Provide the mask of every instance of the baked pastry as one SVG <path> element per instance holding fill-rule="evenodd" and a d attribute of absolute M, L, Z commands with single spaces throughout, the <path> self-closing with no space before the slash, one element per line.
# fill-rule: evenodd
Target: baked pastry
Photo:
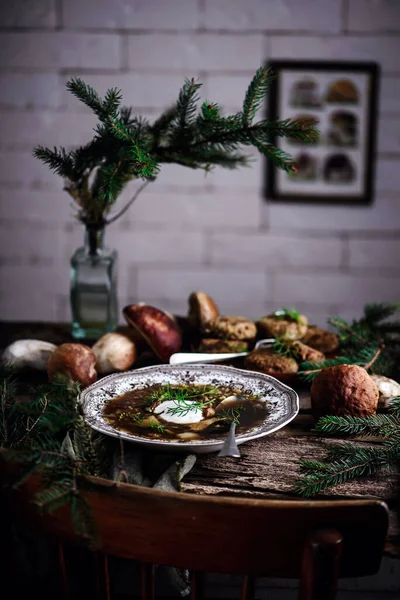
<path fill-rule="evenodd" d="M 230 352 L 235 353 L 244 352 L 248 351 L 248 342 L 240 340 L 226 340 L 210 338 L 203 338 L 200 343 L 198 350 L 199 352 L 212 353 L 228 353 Z"/>
<path fill-rule="evenodd" d="M 208 321 L 218 316 L 219 314 L 219 309 L 213 299 L 204 292 L 195 291 L 190 294 L 188 301 L 189 305 L 188 320 L 190 325 L 201 330 Z"/>
<path fill-rule="evenodd" d="M 296 340 L 304 337 L 307 330 L 308 322 L 307 318 L 303 315 L 299 315 L 298 319 L 296 320 L 287 315 L 278 315 L 272 314 L 261 318 L 256 323 L 258 333 L 260 337 L 266 337 L 279 338 L 287 340 Z"/>
<path fill-rule="evenodd" d="M 126 305 L 123 310 L 123 314 L 128 324 L 139 332 L 154 352 L 162 361 L 167 363 L 171 355 L 180 351 L 182 344 L 182 337 L 181 332 L 175 320 L 163 311 L 152 306 L 144 304 Z"/>
<path fill-rule="evenodd" d="M 334 352 L 338 349 L 339 345 L 339 337 L 336 333 L 325 330 L 316 326 L 312 325 L 313 326 L 308 326 L 307 330 L 301 341 L 309 346 L 326 354 Z"/>
<path fill-rule="evenodd" d="M 220 339 L 237 340 L 252 340 L 256 337 L 257 331 L 256 324 L 252 321 L 243 317 L 235 316 L 219 316 L 208 321 L 204 327 L 204 333 L 208 336 Z"/>
<path fill-rule="evenodd" d="M 295 354 L 296 360 L 299 362 L 320 362 L 325 359 L 325 355 L 321 352 L 307 345 L 301 341 L 297 340 L 291 343 L 291 348 Z"/>
<path fill-rule="evenodd" d="M 274 376 L 278 374 L 292 375 L 298 372 L 299 367 L 298 364 L 294 358 L 284 355 L 275 353 L 270 349 L 265 349 L 261 348 L 252 351 L 245 357 L 245 368 L 257 371 Z"/>

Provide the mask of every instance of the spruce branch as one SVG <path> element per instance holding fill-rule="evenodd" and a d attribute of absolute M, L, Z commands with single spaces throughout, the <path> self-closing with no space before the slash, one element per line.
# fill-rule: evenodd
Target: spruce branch
<path fill-rule="evenodd" d="M 272 69 L 263 66 L 258 69 L 247 90 L 243 104 L 243 125 L 250 125 L 259 109 L 264 98 L 272 82 L 275 78 L 275 74 Z"/>
<path fill-rule="evenodd" d="M 313 123 L 291 119 L 253 122 L 273 79 L 272 70 L 262 66 L 256 73 L 247 90 L 243 106 L 243 111 L 234 115 L 223 116 L 219 105 L 208 100 L 202 103 L 198 110 L 200 82 L 186 78 L 174 106 L 163 112 L 153 124 L 138 116 L 132 115 L 131 109 L 121 106 L 122 94 L 117 88 L 109 88 L 103 98 L 90 86 L 77 76 L 67 81 L 67 90 L 92 110 L 99 120 L 92 140 L 85 145 L 68 152 L 63 148 L 52 150 L 38 146 L 34 151 L 34 155 L 45 163 L 58 175 L 66 179 L 65 188 L 77 204 L 79 220 L 92 228 L 105 226 L 111 208 L 127 184 L 134 179 L 154 180 L 157 176 L 163 163 L 173 163 L 194 169 L 203 169 L 206 173 L 216 166 L 231 169 L 248 164 L 248 157 L 240 152 L 241 147 L 253 147 L 279 167 L 290 173 L 296 171 L 291 156 L 271 143 L 272 136 L 290 137 L 307 143 L 314 141 L 318 133 Z M 125 209 L 117 214 L 124 214 Z"/>

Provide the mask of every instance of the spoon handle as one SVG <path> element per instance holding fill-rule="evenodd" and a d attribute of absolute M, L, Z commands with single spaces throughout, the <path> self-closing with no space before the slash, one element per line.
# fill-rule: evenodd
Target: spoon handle
<path fill-rule="evenodd" d="M 224 456 L 237 457 L 241 456 L 235 439 L 236 423 L 232 422 L 230 426 L 229 433 L 218 455 L 222 457 Z"/>
<path fill-rule="evenodd" d="M 190 363 L 207 363 L 221 361 L 238 357 L 245 356 L 249 353 L 245 352 L 237 353 L 187 353 L 179 352 L 171 355 L 169 360 L 169 364 L 175 365 L 179 364 Z"/>

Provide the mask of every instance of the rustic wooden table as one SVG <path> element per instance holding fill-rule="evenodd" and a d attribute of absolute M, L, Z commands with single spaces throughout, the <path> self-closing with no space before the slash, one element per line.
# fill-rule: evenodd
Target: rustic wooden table
<path fill-rule="evenodd" d="M 213 454 L 199 455 L 193 468 L 182 483 L 183 492 L 231 496 L 291 499 L 298 498 L 294 490 L 294 484 L 299 475 L 299 458 L 320 459 L 324 457 L 324 445 L 326 441 L 316 436 L 312 431 L 314 423 L 311 413 L 309 390 L 303 386 L 297 389 L 300 399 L 300 411 L 297 417 L 287 426 L 276 433 L 240 446 L 241 458 L 219 458 Z M 319 496 L 333 500 L 341 498 L 380 498 L 388 504 L 390 511 L 389 531 L 385 551 L 386 555 L 400 558 L 400 478 L 398 472 L 386 472 L 364 479 L 345 483 L 330 489 Z M 0 323 L 0 349 L 13 341 L 24 338 L 42 339 L 58 344 L 72 340 L 68 326 L 60 324 L 19 323 Z M 330 440 L 332 444 L 341 441 Z"/>

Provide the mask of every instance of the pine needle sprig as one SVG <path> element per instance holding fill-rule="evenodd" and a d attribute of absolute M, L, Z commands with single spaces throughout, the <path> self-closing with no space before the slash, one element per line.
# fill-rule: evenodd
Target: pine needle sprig
<path fill-rule="evenodd" d="M 243 125 L 247 126 L 251 124 L 271 84 L 276 76 L 273 70 L 269 68 L 260 67 L 253 78 L 247 90 L 243 104 Z"/>
<path fill-rule="evenodd" d="M 321 417 L 318 421 L 313 431 L 321 435 L 330 436 L 359 436 L 388 437 L 397 430 L 400 430 L 400 419 L 392 415 L 380 414 L 374 414 L 362 417 L 357 417 L 348 415 L 344 416 L 333 416 Z"/>
<path fill-rule="evenodd" d="M 332 415 L 319 418 L 314 431 L 322 436 L 355 437 L 359 439 L 378 438 L 378 442 L 372 446 L 355 442 L 345 442 L 325 444 L 326 456 L 322 462 L 303 458 L 300 462 L 300 471 L 301 475 L 294 485 L 297 493 L 304 497 L 313 496 L 328 488 L 345 482 L 349 480 L 373 474 L 385 469 L 398 468 L 400 464 L 400 397 L 391 400 L 389 404 L 389 414 L 378 414 L 361 417 Z"/>
<path fill-rule="evenodd" d="M 317 460 L 313 466 L 308 460 L 300 462 L 300 469 L 303 474 L 295 483 L 295 489 L 298 494 L 303 497 L 311 497 L 329 488 L 363 476 L 369 476 L 383 469 L 389 468 L 400 459 L 400 449 L 395 452 L 389 452 L 385 449 L 365 446 L 348 445 L 346 448 L 346 455 L 340 459 L 327 463 L 319 463 Z"/>
<path fill-rule="evenodd" d="M 97 437 L 84 421 L 78 403 L 79 386 L 68 382 L 52 382 L 35 388 L 28 398 L 19 399 L 16 380 L 11 369 L 2 366 L 1 371 L 0 389 L 2 404 L 2 422 L 1 433 L 2 459 L 19 463 L 21 467 L 13 478 L 8 478 L 7 485 L 18 489 L 34 472 L 40 472 L 42 483 L 41 491 L 35 496 L 35 501 L 42 510 L 53 510 L 60 506 L 69 505 L 72 518 L 78 530 L 95 539 L 90 520 L 84 523 L 83 519 L 87 517 L 84 500 L 77 485 L 78 475 L 102 475 L 102 462 L 103 456 L 101 438 Z"/>
<path fill-rule="evenodd" d="M 161 163 L 173 163 L 194 169 L 203 169 L 206 173 L 216 166 L 231 169 L 250 164 L 245 153 L 240 152 L 241 147 L 252 147 L 289 173 L 296 171 L 292 157 L 271 142 L 274 136 L 289 137 L 308 143 L 314 141 L 318 133 L 313 122 L 287 119 L 270 121 L 263 119 L 258 122 L 253 122 L 274 77 L 273 71 L 266 67 L 261 67 L 255 74 L 246 92 L 242 111 L 234 115 L 223 116 L 219 105 L 211 101 L 204 101 L 198 111 L 199 91 L 202 84 L 192 79 L 186 79 L 173 106 L 162 113 L 152 125 L 145 119 L 133 115 L 130 108 L 121 106 L 122 94 L 117 88 L 110 88 L 102 99 L 94 89 L 77 76 L 67 81 L 67 90 L 92 110 L 99 120 L 93 138 L 89 143 L 68 152 L 63 148 L 53 150 L 39 146 L 34 151 L 34 155 L 46 164 L 58 175 L 66 180 L 64 188 L 78 206 L 77 218 L 91 228 L 101 228 L 121 216 L 137 197 L 136 192 L 126 206 L 117 212 L 117 217 L 108 218 L 109 212 L 129 182 L 138 179 L 152 181 L 159 175 Z"/>

